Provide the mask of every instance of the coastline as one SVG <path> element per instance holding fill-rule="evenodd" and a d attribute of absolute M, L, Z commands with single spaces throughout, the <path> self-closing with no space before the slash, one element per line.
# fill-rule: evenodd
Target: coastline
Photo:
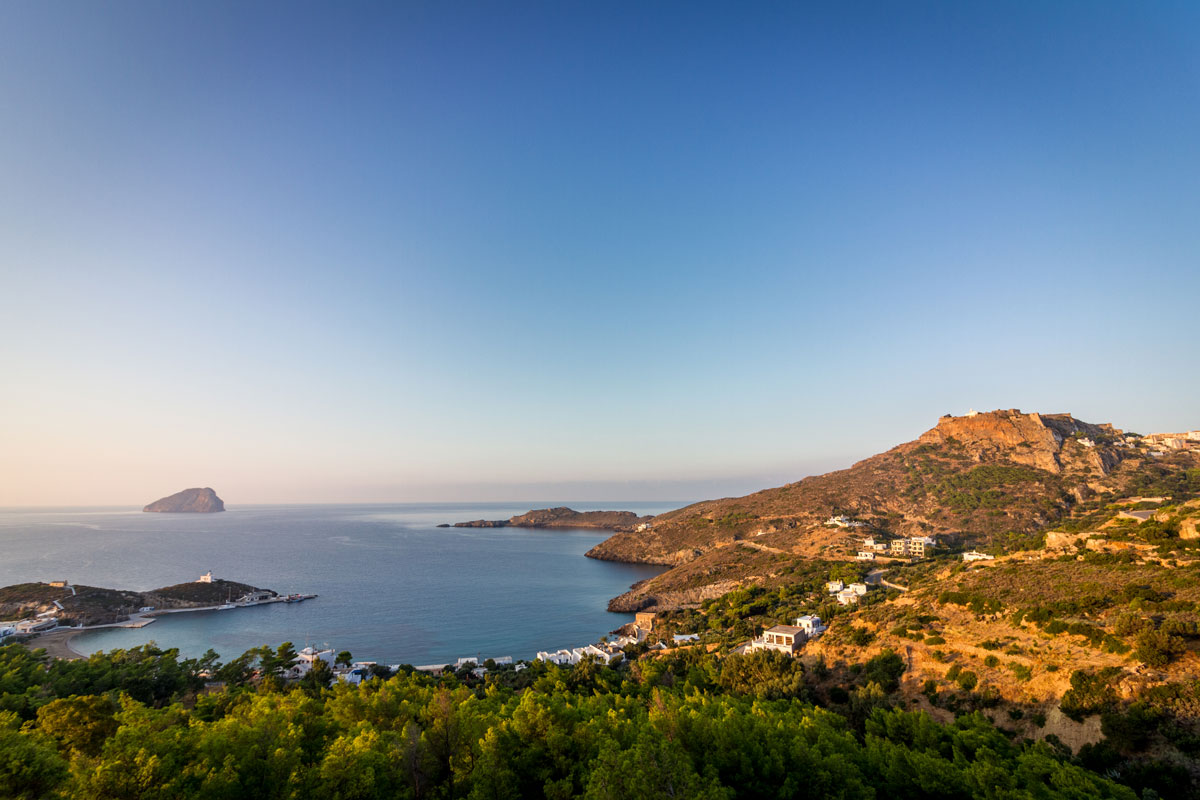
<path fill-rule="evenodd" d="M 321 593 L 320 604 L 272 605 L 253 615 L 212 613 L 209 607 L 170 609 L 163 598 L 113 598 L 112 609 L 122 600 L 124 610 L 158 606 L 142 619 L 163 629 L 129 630 L 130 620 L 111 622 L 113 615 L 101 616 L 107 596 L 82 597 L 96 613 L 60 620 L 66 624 L 108 624 L 99 634 L 75 637 L 60 628 L 54 635 L 27 639 L 28 647 L 49 650 L 47 658 L 86 659 L 95 649 L 132 648 L 153 639 L 163 648 L 178 647 L 185 657 L 197 657 L 213 647 L 227 660 L 265 642 L 328 642 L 381 663 L 440 663 L 483 651 L 529 658 L 549 647 L 587 642 L 633 617 L 606 612 L 606 603 L 638 581 L 663 571 L 660 566 L 600 562 L 580 555 L 609 535 L 606 530 L 573 528 L 543 531 L 459 529 L 449 536 L 434 523 L 485 517 L 501 520 L 537 504 L 511 505 L 457 504 L 406 506 L 309 506 L 201 515 L 206 534 L 173 538 L 170 547 L 162 546 L 163 532 L 194 532 L 200 516 L 124 512 L 134 523 L 94 516 L 86 510 L 13 521 L 11 525 L 25 539 L 16 541 L 13 560 L 1 559 L 0 570 L 13 572 L 13 586 L 28 577 L 44 578 L 100 576 L 87 582 L 119 587 L 136 585 L 139 574 L 161 572 L 172 577 L 210 569 L 223 578 L 250 564 L 269 564 L 254 585 Z M 146 548 L 134 566 L 124 554 L 106 549 L 94 530 L 134 529 L 128 546 Z M 52 525 L 64 552 L 54 574 L 43 574 L 46 525 Z M 299 544 L 280 558 L 265 531 L 289 537 Z M 631 503 L 636 514 L 654 514 L 667 506 Z M 370 592 L 370 613 L 362 615 L 360 590 Z M 208 602 L 210 597 L 183 593 L 179 597 Z M 514 620 L 537 618 L 538 625 L 514 624 Z M 548 613 L 546 596 L 561 598 Z M 423 612 L 419 618 L 404 615 L 416 606 Z M 223 587 L 216 608 L 227 605 Z"/>

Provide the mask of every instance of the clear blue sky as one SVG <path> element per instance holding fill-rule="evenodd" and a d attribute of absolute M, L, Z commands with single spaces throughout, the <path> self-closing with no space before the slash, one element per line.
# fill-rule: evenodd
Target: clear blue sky
<path fill-rule="evenodd" d="M 311 500 L 699 498 L 751 490 L 842 465 L 917 436 L 943 413 L 1002 407 L 1061 412 L 1142 432 L 1200 428 L 1200 6 L 1194 3 L 239 3 L 3 3 L 0 16 L 0 504 L 140 503 L 189 485 L 212 485 L 231 503 Z"/>

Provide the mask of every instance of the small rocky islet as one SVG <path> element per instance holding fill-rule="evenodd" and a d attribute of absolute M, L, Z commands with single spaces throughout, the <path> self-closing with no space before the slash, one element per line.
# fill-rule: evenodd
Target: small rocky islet
<path fill-rule="evenodd" d="M 152 502 L 143 508 L 143 512 L 172 513 L 212 513 L 225 511 L 224 501 L 210 488 L 190 488 Z"/>

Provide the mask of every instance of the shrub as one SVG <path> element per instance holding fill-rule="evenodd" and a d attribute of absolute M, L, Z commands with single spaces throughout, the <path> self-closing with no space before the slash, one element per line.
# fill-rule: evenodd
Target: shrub
<path fill-rule="evenodd" d="M 903 659 L 893 651 L 889 649 L 874 657 L 867 662 L 862 670 L 867 682 L 875 682 L 887 692 L 895 691 L 898 687 L 900 677 L 906 669 Z"/>
<path fill-rule="evenodd" d="M 875 634 L 867 628 L 856 626 L 851 626 L 848 637 L 851 644 L 858 646 L 866 646 L 875 638 Z"/>
<path fill-rule="evenodd" d="M 1060 705 L 1062 712 L 1076 721 L 1081 721 L 1085 716 L 1110 710 L 1115 706 L 1118 697 L 1112 684 L 1121 674 L 1120 668 L 1110 667 L 1096 672 L 1078 670 L 1073 673 L 1070 680 L 1072 688 L 1063 695 Z"/>
<path fill-rule="evenodd" d="M 1139 633 L 1136 640 L 1135 658 L 1149 666 L 1156 667 L 1166 666 L 1177 655 L 1185 650 L 1185 641 L 1180 637 L 1170 635 L 1160 630 L 1147 629 Z"/>
<path fill-rule="evenodd" d="M 972 671 L 961 671 L 957 677 L 957 684 L 965 691 L 969 691 L 975 688 L 978 682 L 978 676 Z"/>
<path fill-rule="evenodd" d="M 1014 662 L 1010 662 L 1007 666 L 1009 670 L 1013 672 L 1018 681 L 1026 682 L 1032 679 L 1032 669 L 1028 666 Z"/>

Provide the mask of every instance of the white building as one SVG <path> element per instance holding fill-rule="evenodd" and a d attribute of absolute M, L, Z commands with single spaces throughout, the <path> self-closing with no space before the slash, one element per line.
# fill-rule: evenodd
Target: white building
<path fill-rule="evenodd" d="M 823 625 L 819 616 L 815 615 L 803 615 L 795 619 L 795 626 L 803 631 L 807 638 L 813 639 L 818 637 L 828 629 Z"/>
<path fill-rule="evenodd" d="M 580 648 L 575 648 L 571 651 L 576 663 L 590 657 L 607 665 L 613 657 L 609 653 L 593 644 L 590 644 Z"/>
<path fill-rule="evenodd" d="M 837 602 L 842 605 L 858 604 L 860 595 L 852 589 L 846 588 L 836 593 Z"/>
<path fill-rule="evenodd" d="M 474 657 L 468 657 L 458 658 L 455 664 L 455 669 L 460 669 L 468 664 L 473 664 L 477 666 L 483 666 L 486 661 L 492 660 L 496 666 L 507 665 L 511 665 L 513 662 L 512 656 L 508 656 L 488 658 L 481 658 L 479 655 Z"/>
<path fill-rule="evenodd" d="M 800 627 L 784 625 L 776 625 L 766 630 L 761 637 L 752 640 L 746 648 L 746 652 L 754 652 L 766 650 L 773 650 L 793 655 L 807 638 L 804 632 Z"/>
<path fill-rule="evenodd" d="M 572 659 L 572 654 L 570 650 L 561 649 L 556 651 L 539 651 L 534 659 L 563 666 L 575 663 Z"/>
<path fill-rule="evenodd" d="M 862 561 L 873 561 L 877 558 L 875 552 L 870 550 L 861 550 L 857 552 L 856 559 Z"/>
<path fill-rule="evenodd" d="M 199 577 L 196 582 L 201 583 L 212 583 L 214 579 L 211 571 L 208 571 Z"/>
<path fill-rule="evenodd" d="M 58 621 L 56 617 L 42 614 L 35 619 L 25 620 L 16 623 L 15 628 L 15 632 L 19 634 L 26 634 L 44 632 L 52 629 L 58 626 Z"/>
<path fill-rule="evenodd" d="M 301 678 L 309 672 L 317 661 L 323 661 L 332 669 L 335 659 L 334 651 L 330 649 L 318 650 L 310 646 L 299 651 L 289 671 L 289 676 L 293 678 Z"/>
<path fill-rule="evenodd" d="M 863 527 L 865 523 L 853 520 L 845 515 L 832 516 L 823 524 L 827 525 L 845 528 L 854 527 Z"/>
<path fill-rule="evenodd" d="M 828 581 L 825 587 L 828 593 L 835 594 L 844 588 L 844 584 L 842 580 Z"/>
<path fill-rule="evenodd" d="M 917 536 L 904 539 L 893 540 L 890 545 L 892 554 L 896 556 L 908 556 L 918 558 L 924 558 L 932 548 L 936 547 L 936 538 L 928 536 Z"/>
<path fill-rule="evenodd" d="M 336 679 L 351 685 L 357 685 L 374 677 L 371 672 L 371 667 L 375 666 L 377 662 L 362 661 L 360 662 L 355 662 L 348 668 L 335 670 L 335 675 Z"/>
<path fill-rule="evenodd" d="M 586 658 L 591 657 L 605 664 L 609 664 L 614 657 L 614 655 L 594 645 L 590 644 L 583 647 L 569 649 L 562 649 L 553 652 L 547 651 L 538 652 L 535 659 L 564 666 L 577 664 Z"/>
<path fill-rule="evenodd" d="M 974 550 L 963 553 L 962 558 L 964 562 L 971 562 L 985 560 L 994 560 L 994 556 L 986 554 Z"/>
<path fill-rule="evenodd" d="M 867 594 L 868 590 L 867 584 L 859 582 L 851 583 L 847 588 L 860 596 Z"/>

